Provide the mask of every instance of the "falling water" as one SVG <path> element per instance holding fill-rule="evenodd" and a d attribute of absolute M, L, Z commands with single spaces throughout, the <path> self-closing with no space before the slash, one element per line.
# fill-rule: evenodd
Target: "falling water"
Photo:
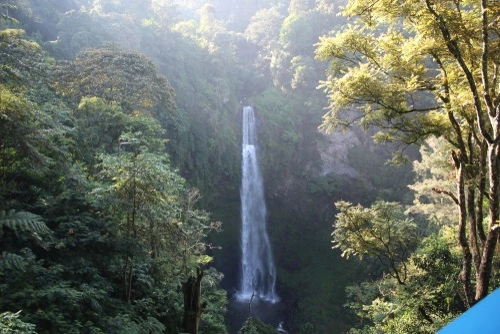
<path fill-rule="evenodd" d="M 275 291 L 276 273 L 266 226 L 266 209 L 264 197 L 263 182 L 258 163 L 255 127 L 255 118 L 253 108 L 248 106 L 243 108 L 242 172 L 241 198 L 242 230 L 241 245 L 242 249 L 241 276 L 240 288 L 237 299 L 249 301 L 253 294 L 258 298 L 275 303 L 279 300 Z"/>

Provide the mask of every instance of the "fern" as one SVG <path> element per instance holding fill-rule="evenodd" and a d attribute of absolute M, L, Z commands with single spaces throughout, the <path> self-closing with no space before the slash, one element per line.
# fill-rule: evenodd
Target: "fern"
<path fill-rule="evenodd" d="M 21 271 L 25 271 L 24 270 L 27 265 L 26 259 L 21 256 L 11 253 L 10 253 L 3 251 L 0 257 L 0 271 L 3 269 L 7 269 L 11 270 L 16 269 Z"/>
<path fill-rule="evenodd" d="M 50 231 L 46 225 L 42 220 L 40 216 L 27 212 L 17 212 L 14 210 L 0 210 L 0 228 L 7 227 L 15 232 L 23 232 L 27 231 L 41 234 L 46 233 Z"/>

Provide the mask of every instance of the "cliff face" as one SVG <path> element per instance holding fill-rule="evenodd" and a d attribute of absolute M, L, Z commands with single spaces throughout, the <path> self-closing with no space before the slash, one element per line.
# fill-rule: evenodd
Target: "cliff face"
<path fill-rule="evenodd" d="M 329 134 L 323 134 L 323 140 L 316 145 L 321 158 L 322 163 L 320 175 L 324 176 L 332 174 L 354 178 L 359 175 L 358 171 L 351 166 L 350 166 L 348 158 L 348 151 L 351 147 L 361 144 L 358 135 L 353 131 L 349 131 L 345 132 L 340 132 Z"/>

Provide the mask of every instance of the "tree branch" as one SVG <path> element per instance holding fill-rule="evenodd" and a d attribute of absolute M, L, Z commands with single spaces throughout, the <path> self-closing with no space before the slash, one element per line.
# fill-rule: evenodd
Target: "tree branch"
<path fill-rule="evenodd" d="M 428 9 L 431 14 L 436 20 L 438 24 L 438 27 L 442 34 L 444 40 L 448 49 L 451 54 L 459 64 L 466 77 L 469 87 L 473 97 L 475 109 L 481 134 L 491 145 L 495 142 L 492 137 L 487 131 L 485 122 L 482 113 L 482 106 L 477 87 L 474 77 L 464 60 L 457 41 L 453 39 L 444 19 L 440 14 L 438 14 L 429 0 L 425 0 Z"/>
<path fill-rule="evenodd" d="M 433 191 L 439 194 L 444 194 L 450 197 L 454 202 L 454 203 L 458 205 L 459 204 L 458 200 L 454 194 L 450 192 L 444 190 L 440 188 L 432 188 L 432 192 Z"/>

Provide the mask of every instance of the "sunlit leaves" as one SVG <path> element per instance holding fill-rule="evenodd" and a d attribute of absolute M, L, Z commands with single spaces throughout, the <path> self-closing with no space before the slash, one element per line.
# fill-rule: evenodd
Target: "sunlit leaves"
<path fill-rule="evenodd" d="M 418 237 L 415 223 L 403 214 L 403 209 L 400 204 L 388 202 L 376 202 L 369 208 L 364 208 L 360 205 L 354 206 L 350 203 L 341 201 L 336 203 L 336 207 L 340 211 L 337 215 L 334 227 L 333 238 L 334 248 L 340 248 L 343 257 L 356 256 L 362 258 L 366 256 L 375 258 L 401 283 L 405 281 L 407 276 L 405 261 L 418 242 Z"/>
<path fill-rule="evenodd" d="M 450 251 L 450 246 L 454 241 L 441 236 L 433 235 L 423 240 L 422 244 L 408 261 L 408 277 L 404 285 L 400 284 L 393 278 L 387 276 L 373 281 L 351 286 L 346 289 L 349 301 L 346 306 L 355 312 L 365 326 L 361 330 L 353 329 L 349 333 L 375 333 L 381 331 L 385 333 L 434 333 L 441 328 L 459 313 L 463 311 L 464 307 L 459 296 L 459 283 L 456 279 L 459 269 L 459 256 Z"/>
<path fill-rule="evenodd" d="M 381 128 L 380 140 L 401 140 L 406 143 L 421 143 L 430 135 L 447 135 L 450 127 L 448 118 L 444 112 L 445 107 L 461 117 L 470 117 L 472 106 L 472 96 L 466 85 L 462 71 L 444 43 L 435 19 L 423 2 L 377 1 L 350 1 L 345 13 L 349 15 L 358 15 L 357 26 L 351 26 L 330 37 L 323 37 L 318 45 L 317 56 L 322 59 L 331 61 L 330 77 L 320 85 L 330 97 L 330 111 L 324 118 L 323 129 L 327 131 L 356 124 Z M 477 6 L 472 4 L 458 4 L 460 11 L 454 7 L 457 3 L 445 1 L 435 4 L 435 10 L 445 19 L 453 37 L 457 36 L 465 60 L 471 68 L 478 66 L 477 60 L 480 51 Z M 408 117 L 409 112 L 416 116 Z"/>
<path fill-rule="evenodd" d="M 34 334 L 36 333 L 35 329 L 35 325 L 28 323 L 24 322 L 19 318 L 21 311 L 14 313 L 10 312 L 6 312 L 0 313 L 0 332 L 7 333 L 15 333 Z"/>
<path fill-rule="evenodd" d="M 415 198 L 413 204 L 409 209 L 410 212 L 417 212 L 425 214 L 433 222 L 439 225 L 452 225 L 456 222 L 457 218 L 453 201 L 448 197 L 437 193 L 432 189 L 437 189 L 450 193 L 454 193 L 456 186 L 454 183 L 455 178 L 455 174 L 450 163 L 450 158 L 449 153 L 452 147 L 443 139 L 431 138 L 420 148 L 421 160 L 413 163 L 416 174 L 416 181 L 410 187 L 415 193 Z"/>
<path fill-rule="evenodd" d="M 99 97 L 106 101 L 119 103 L 125 112 L 148 116 L 154 116 L 163 121 L 168 113 L 174 110 L 173 91 L 165 77 L 159 74 L 157 69 L 151 60 L 136 52 L 113 49 L 91 49 L 81 53 L 74 62 L 69 62 L 62 65 L 57 73 L 56 89 L 62 94 L 78 101 L 84 97 Z"/>
<path fill-rule="evenodd" d="M 47 70 L 46 57 L 40 46 L 35 42 L 25 39 L 24 30 L 12 29 L 0 30 L 0 81 L 5 85 L 12 87 L 17 90 L 22 89 L 24 85 L 32 85 L 40 80 Z"/>
<path fill-rule="evenodd" d="M 312 48 L 314 42 L 313 31 L 314 27 L 309 23 L 310 14 L 290 14 L 283 22 L 280 32 L 280 42 L 286 51 L 296 54 Z"/>
<path fill-rule="evenodd" d="M 280 31 L 281 25 L 284 19 L 283 15 L 274 7 L 267 9 L 262 9 L 256 12 L 256 13 L 251 19 L 250 23 L 245 31 L 245 36 L 252 42 L 262 47 L 262 49 L 269 52 L 273 41 L 275 42 Z"/>
<path fill-rule="evenodd" d="M 0 183 L 6 180 L 1 180 L 15 169 L 19 168 L 18 164 L 21 160 L 27 165 L 36 166 L 40 167 L 47 164 L 50 160 L 41 151 L 41 146 L 47 143 L 47 136 L 50 132 L 43 132 L 39 122 L 43 117 L 37 118 L 37 114 L 28 98 L 20 93 L 15 93 L 10 89 L 0 83 Z"/>
<path fill-rule="evenodd" d="M 338 127 L 348 127 L 359 124 L 366 128 L 374 125 L 380 128 L 382 132 L 377 138 L 381 140 L 390 141 L 398 139 L 408 143 L 419 143 L 429 135 L 442 133 L 448 129 L 446 116 L 440 111 L 443 106 L 425 92 L 434 90 L 434 79 L 427 75 L 433 71 L 425 66 L 427 61 L 423 54 L 414 53 L 414 41 L 393 30 L 375 35 L 358 26 L 350 26 L 333 37 L 322 39 L 317 50 L 317 57 L 324 60 L 331 60 L 331 76 L 321 84 L 320 88 L 324 88 L 329 95 L 331 103 L 329 113 L 324 116 L 323 129 L 329 132 Z"/>

